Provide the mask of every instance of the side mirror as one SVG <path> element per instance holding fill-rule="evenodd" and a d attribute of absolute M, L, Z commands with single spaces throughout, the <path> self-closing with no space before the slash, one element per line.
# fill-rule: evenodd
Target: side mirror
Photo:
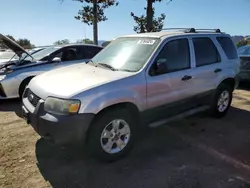
<path fill-rule="evenodd" d="M 61 62 L 61 59 L 59 57 L 55 57 L 55 59 L 54 57 L 52 61 L 55 62 Z"/>
<path fill-rule="evenodd" d="M 162 74 L 166 73 L 168 69 L 166 63 L 167 60 L 165 59 L 159 59 L 155 64 L 155 71 L 154 71 L 156 75 Z"/>

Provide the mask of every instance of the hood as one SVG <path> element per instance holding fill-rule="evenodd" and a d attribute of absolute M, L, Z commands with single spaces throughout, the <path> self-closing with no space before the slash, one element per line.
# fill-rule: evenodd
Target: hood
<path fill-rule="evenodd" d="M 49 96 L 59 97 L 64 98 L 68 98 L 81 92 L 102 84 L 120 79 L 134 74 L 135 73 L 120 71 L 114 71 L 107 69 L 93 66 L 93 65 L 82 63 L 81 64 L 77 64 L 55 69 L 44 73 L 32 79 L 29 85 L 30 90 L 43 99 L 45 99 Z"/>
<path fill-rule="evenodd" d="M 15 42 L 9 38 L 1 34 L 0 35 L 0 42 L 7 46 L 9 48 L 14 52 L 20 57 L 22 53 L 26 53 L 27 55 L 31 56 L 28 52 Z"/>

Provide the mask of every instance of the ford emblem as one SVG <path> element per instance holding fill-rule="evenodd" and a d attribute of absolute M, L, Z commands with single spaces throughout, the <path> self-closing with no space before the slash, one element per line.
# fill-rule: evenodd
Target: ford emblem
<path fill-rule="evenodd" d="M 34 95 L 32 94 L 31 93 L 28 97 L 29 101 L 32 101 L 34 99 Z"/>

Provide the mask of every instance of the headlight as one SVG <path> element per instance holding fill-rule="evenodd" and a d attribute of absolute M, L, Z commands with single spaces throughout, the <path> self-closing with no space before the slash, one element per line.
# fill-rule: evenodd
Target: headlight
<path fill-rule="evenodd" d="M 3 80 L 6 76 L 7 75 L 0 75 L 0 80 Z"/>
<path fill-rule="evenodd" d="M 48 97 L 45 101 L 44 107 L 45 111 L 57 114 L 64 115 L 71 114 L 75 114 L 79 111 L 80 105 L 81 104 L 79 100 L 63 99 L 56 98 L 50 97 Z"/>

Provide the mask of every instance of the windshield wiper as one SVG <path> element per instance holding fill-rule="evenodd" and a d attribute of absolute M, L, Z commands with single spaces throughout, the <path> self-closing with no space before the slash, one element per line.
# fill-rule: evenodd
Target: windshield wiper
<path fill-rule="evenodd" d="M 120 71 L 133 72 L 137 72 L 132 70 L 127 69 L 117 69 Z"/>
<path fill-rule="evenodd" d="M 95 64 L 94 63 L 91 59 L 89 61 L 85 62 L 86 64 L 91 63 Z"/>
<path fill-rule="evenodd" d="M 119 70 L 110 65 L 105 63 L 97 63 L 97 64 L 105 67 L 110 69 L 111 70 L 116 71 Z"/>

